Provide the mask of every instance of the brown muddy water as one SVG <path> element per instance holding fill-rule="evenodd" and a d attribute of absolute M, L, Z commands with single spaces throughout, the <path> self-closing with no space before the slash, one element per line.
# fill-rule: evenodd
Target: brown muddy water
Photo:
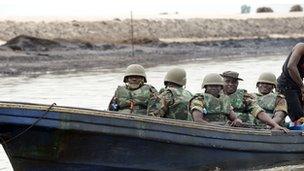
<path fill-rule="evenodd" d="M 1 100 L 6 101 L 32 102 L 36 103 L 51 104 L 56 101 L 57 105 L 102 109 L 106 109 L 109 102 L 117 86 L 122 84 L 124 70 L 106 70 L 99 69 L 87 72 L 72 73 L 63 75 L 52 75 L 50 74 L 32 78 L 24 76 L 14 77 L 4 77 L 0 78 L 0 94 Z M 159 89 L 163 86 L 163 79 L 166 73 L 169 69 L 177 66 L 185 69 L 187 73 L 187 89 L 193 93 L 200 92 L 201 83 L 204 76 L 209 73 L 221 73 L 227 70 L 233 70 L 240 73 L 240 77 L 246 81 L 240 82 L 240 88 L 244 88 L 251 92 L 257 91 L 255 85 L 259 75 L 262 72 L 272 72 L 278 76 L 281 71 L 281 67 L 286 57 L 284 56 L 268 56 L 266 57 L 251 57 L 244 59 L 229 59 L 213 60 L 209 59 L 192 61 L 188 61 L 188 63 L 172 65 L 160 65 L 156 67 L 146 69 L 148 83 Z M 8 159 L 3 149 L 0 147 L 0 170 L 12 170 Z M 304 165 L 299 165 L 295 166 L 290 166 L 270 169 L 273 171 L 304 170 Z"/>

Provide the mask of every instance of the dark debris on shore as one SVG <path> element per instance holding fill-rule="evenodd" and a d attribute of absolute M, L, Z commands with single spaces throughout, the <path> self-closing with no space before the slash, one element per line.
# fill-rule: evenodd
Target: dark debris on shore
<path fill-rule="evenodd" d="M 96 68 L 110 69 L 117 68 L 123 68 L 128 65 L 134 63 L 138 63 L 148 67 L 160 64 L 167 64 L 182 63 L 183 61 L 196 60 L 206 58 L 232 58 L 255 57 L 271 55 L 279 55 L 286 56 L 294 45 L 304 41 L 304 38 L 269 38 L 213 41 L 191 42 L 184 43 L 180 42 L 167 43 L 159 41 L 154 41 L 143 44 L 136 44 L 134 52 L 135 56 L 132 56 L 131 48 L 131 44 L 95 44 L 88 42 L 59 40 L 49 40 L 22 35 L 7 41 L 8 42 L 0 47 L 0 73 L 3 75 L 25 75 L 31 73 L 42 74 L 50 72 L 55 73 L 60 73 L 64 71 L 87 71 Z"/>

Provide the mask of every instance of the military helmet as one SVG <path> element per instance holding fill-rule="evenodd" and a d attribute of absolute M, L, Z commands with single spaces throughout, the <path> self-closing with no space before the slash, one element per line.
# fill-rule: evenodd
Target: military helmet
<path fill-rule="evenodd" d="M 127 77 L 130 76 L 140 76 L 144 77 L 144 82 L 148 82 L 146 80 L 146 75 L 144 69 L 144 67 L 138 64 L 132 64 L 128 66 L 125 73 L 124 77 L 123 82 L 127 82 Z"/>
<path fill-rule="evenodd" d="M 276 77 L 273 73 L 269 72 L 264 72 L 266 73 L 262 73 L 259 77 L 256 85 L 259 83 L 264 83 L 273 84 L 276 88 L 277 84 Z"/>
<path fill-rule="evenodd" d="M 202 88 L 205 88 L 206 85 L 219 85 L 223 86 L 224 84 L 223 78 L 218 74 L 214 73 L 210 73 L 212 74 L 209 74 L 205 76 L 202 84 Z"/>
<path fill-rule="evenodd" d="M 174 68 L 170 70 L 169 70 L 166 75 L 164 79 L 164 84 L 166 84 L 166 82 L 172 82 L 181 86 L 185 86 L 186 84 L 186 73 L 184 69 L 178 68 Z"/>

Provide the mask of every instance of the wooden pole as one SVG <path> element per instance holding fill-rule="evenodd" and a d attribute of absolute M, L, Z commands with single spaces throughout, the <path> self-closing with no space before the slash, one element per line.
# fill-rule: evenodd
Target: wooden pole
<path fill-rule="evenodd" d="M 132 53 L 132 57 L 136 56 L 134 54 L 134 36 L 133 21 L 133 15 L 131 10 L 131 39 Z"/>

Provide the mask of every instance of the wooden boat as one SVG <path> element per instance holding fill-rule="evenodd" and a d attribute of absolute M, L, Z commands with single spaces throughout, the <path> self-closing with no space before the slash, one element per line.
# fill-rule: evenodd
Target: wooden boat
<path fill-rule="evenodd" d="M 236 169 L 263 168 L 287 164 L 291 162 L 296 163 L 302 162 L 304 158 L 304 138 L 302 132 L 295 132 L 285 133 L 266 130 L 257 130 L 246 128 L 235 128 L 210 124 L 206 125 L 198 124 L 193 122 L 151 117 L 147 116 L 128 115 L 105 111 L 79 108 L 43 105 L 39 104 L 4 102 L 0 102 L 0 122 L 1 142 L 9 158 L 14 170 L 118 170 L 122 169 L 135 170 L 207 170 L 217 168 L 228 169 Z"/>

